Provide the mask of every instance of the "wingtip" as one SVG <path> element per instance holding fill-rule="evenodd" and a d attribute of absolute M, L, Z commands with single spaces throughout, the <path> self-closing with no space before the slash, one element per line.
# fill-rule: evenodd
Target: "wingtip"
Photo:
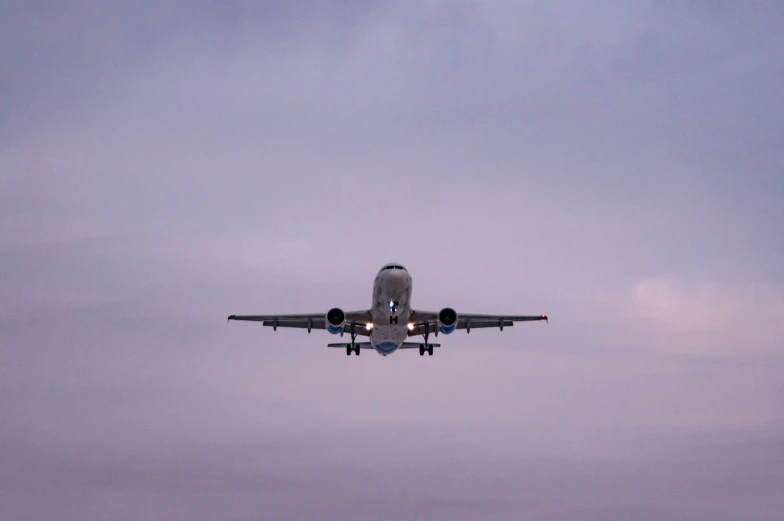
<path fill-rule="evenodd" d="M 549 320 L 547 316 L 548 315 L 542 314 L 541 318 L 548 324 L 549 324 Z"/>
<path fill-rule="evenodd" d="M 227 325 L 229 321 L 235 318 L 235 315 L 232 315 L 228 316 L 227 321 Z"/>

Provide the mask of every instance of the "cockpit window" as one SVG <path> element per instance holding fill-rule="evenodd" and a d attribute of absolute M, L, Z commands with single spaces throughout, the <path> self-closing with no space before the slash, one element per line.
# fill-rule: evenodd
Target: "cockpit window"
<path fill-rule="evenodd" d="M 407 271 L 406 268 L 401 265 L 388 265 L 386 266 L 379 271 L 382 271 L 392 269 L 399 269 L 405 271 Z"/>

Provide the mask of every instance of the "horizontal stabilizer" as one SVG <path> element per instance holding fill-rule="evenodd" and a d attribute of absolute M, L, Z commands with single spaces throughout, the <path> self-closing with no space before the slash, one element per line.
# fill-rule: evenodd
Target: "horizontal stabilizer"
<path fill-rule="evenodd" d="M 333 348 L 344 348 L 351 347 L 351 342 L 344 342 L 342 343 L 332 343 L 328 344 L 328 347 Z M 353 345 L 362 349 L 374 349 L 370 343 L 371 342 L 357 342 Z"/>
<path fill-rule="evenodd" d="M 417 349 L 421 347 L 423 347 L 426 345 L 423 343 L 419 343 L 405 342 L 398 348 L 401 349 Z M 428 343 L 428 345 L 434 347 L 434 348 L 438 348 L 442 345 L 435 343 Z"/>
<path fill-rule="evenodd" d="M 421 347 L 424 347 L 425 343 L 420 343 L 404 342 L 398 349 L 417 349 Z M 342 343 L 332 343 L 328 344 L 328 348 L 346 348 L 351 347 L 351 342 L 344 342 Z M 353 345 L 362 349 L 373 349 L 371 343 L 367 342 L 358 342 Z M 435 348 L 440 347 L 440 344 L 432 343 L 427 344 Z"/>

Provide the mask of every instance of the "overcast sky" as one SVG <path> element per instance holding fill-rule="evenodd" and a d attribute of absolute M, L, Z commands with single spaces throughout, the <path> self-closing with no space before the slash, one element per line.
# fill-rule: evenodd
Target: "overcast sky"
<path fill-rule="evenodd" d="M 559 1 L 250 1 L 30 2 L 6 0 L 0 8 L 0 518 L 11 520 L 503 519 L 580 520 L 780 520 L 784 514 L 784 100 L 784 3 L 775 2 L 621 0 L 589 3 Z M 228 314 L 368 309 L 375 271 L 391 260 L 405 265 L 413 275 L 415 308 L 480 313 L 548 313 L 551 322 L 444 336 L 433 358 L 409 352 L 351 357 L 325 347 L 334 337 L 225 321 Z"/>

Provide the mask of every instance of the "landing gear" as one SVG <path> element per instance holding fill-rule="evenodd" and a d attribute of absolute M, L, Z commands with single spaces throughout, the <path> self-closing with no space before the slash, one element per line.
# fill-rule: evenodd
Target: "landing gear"
<path fill-rule="evenodd" d="M 429 334 L 429 325 L 426 325 L 425 331 L 423 334 L 425 342 L 424 344 L 420 345 L 420 356 L 424 356 L 424 353 L 427 352 L 429 356 L 433 356 L 433 346 L 428 344 Z"/>
<path fill-rule="evenodd" d="M 358 357 L 360 354 L 360 346 L 356 344 L 355 340 L 357 335 L 354 329 L 354 325 L 352 322 L 350 329 L 351 339 L 351 343 L 346 345 L 346 352 L 347 356 L 350 356 L 352 352 L 355 352 Z"/>

